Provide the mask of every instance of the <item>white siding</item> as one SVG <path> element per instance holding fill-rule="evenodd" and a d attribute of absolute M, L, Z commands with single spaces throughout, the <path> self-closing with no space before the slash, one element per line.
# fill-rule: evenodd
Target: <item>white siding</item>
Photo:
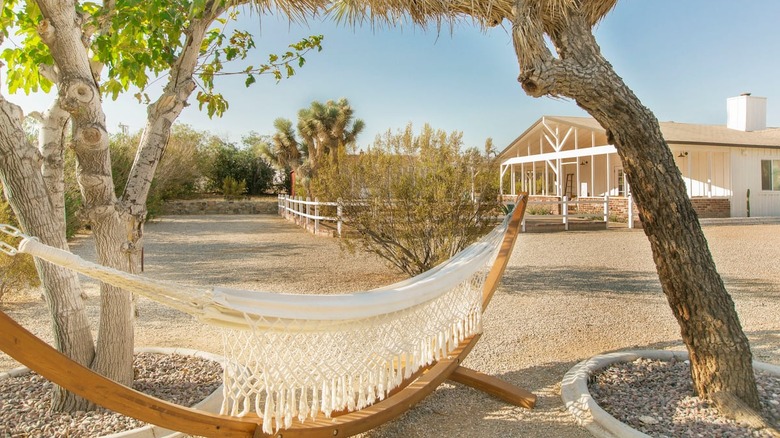
<path fill-rule="evenodd" d="M 780 216 L 780 192 L 765 191 L 761 190 L 761 160 L 775 160 L 780 159 L 780 150 L 776 149 L 754 148 L 732 148 L 731 161 L 733 172 L 732 183 L 734 190 L 731 205 L 731 217 L 747 217 L 747 190 L 750 189 L 750 204 L 752 217 L 771 216 Z"/>

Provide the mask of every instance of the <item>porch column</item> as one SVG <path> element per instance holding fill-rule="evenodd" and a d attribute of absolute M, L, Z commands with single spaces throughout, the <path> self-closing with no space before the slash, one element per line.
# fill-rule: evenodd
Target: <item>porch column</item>
<path fill-rule="evenodd" d="M 527 185 L 527 179 L 525 171 L 524 166 L 525 163 L 521 163 L 521 191 L 524 192 L 528 192 Z"/>
<path fill-rule="evenodd" d="M 510 170 L 510 176 L 511 178 L 510 183 L 510 187 L 511 195 L 514 196 L 516 195 L 516 179 L 515 168 L 514 164 L 512 164 Z"/>
<path fill-rule="evenodd" d="M 610 159 L 610 155 L 612 154 L 606 154 L 606 193 L 611 196 L 611 187 L 610 182 L 611 184 L 610 178 L 611 172 Z"/>

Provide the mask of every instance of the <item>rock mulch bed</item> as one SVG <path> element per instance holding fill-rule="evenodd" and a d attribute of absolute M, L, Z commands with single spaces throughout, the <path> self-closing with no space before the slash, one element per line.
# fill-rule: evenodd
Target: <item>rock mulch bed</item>
<path fill-rule="evenodd" d="M 717 410 L 707 402 L 694 395 L 688 361 L 661 361 L 646 359 L 637 359 L 636 361 L 614 364 L 593 377 L 589 387 L 590 394 L 600 407 L 619 420 L 635 429 L 654 437 L 772 437 L 767 431 L 757 431 L 739 425 L 718 415 Z M 780 378 L 757 370 L 756 376 L 763 413 L 769 422 L 776 427 L 780 427 Z"/>
<path fill-rule="evenodd" d="M 88 412 L 60 413 L 51 411 L 49 394 L 52 384 L 33 372 L 0 381 L 0 438 L 69 436 L 74 437 L 101 436 L 146 426 L 143 422 L 104 409 Z M 184 406 L 192 406 L 205 398 L 221 385 L 222 369 L 219 363 L 198 357 L 175 354 L 140 353 L 135 356 L 134 365 L 135 378 L 134 389 L 164 400 Z"/>

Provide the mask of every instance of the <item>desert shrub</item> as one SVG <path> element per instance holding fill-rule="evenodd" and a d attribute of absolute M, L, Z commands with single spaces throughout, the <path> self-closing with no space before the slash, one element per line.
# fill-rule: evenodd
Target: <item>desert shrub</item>
<path fill-rule="evenodd" d="M 245 180 L 238 181 L 231 176 L 228 176 L 223 179 L 222 191 L 224 198 L 228 200 L 232 200 L 240 198 L 245 196 L 247 189 L 247 185 Z"/>
<path fill-rule="evenodd" d="M 207 181 L 206 188 L 213 191 L 221 191 L 223 183 L 228 176 L 237 181 L 244 181 L 246 185 L 247 195 L 261 195 L 272 188 L 274 175 L 274 171 L 255 149 L 249 148 L 240 148 L 232 143 L 226 142 L 214 136 L 207 145 L 202 162 L 202 171 Z"/>
<path fill-rule="evenodd" d="M 483 235 L 496 224 L 495 219 L 500 213 L 497 172 L 491 168 L 492 161 L 474 149 L 461 152 L 462 136 L 458 131 L 448 134 L 425 125 L 418 136 L 413 133 L 412 126 L 408 125 L 405 130 L 395 133 L 389 131 L 382 136 L 378 137 L 370 149 L 359 154 L 340 157 L 337 165 L 321 168 L 317 180 L 311 186 L 320 199 L 344 199 L 343 211 L 349 223 L 361 236 L 360 242 L 364 248 L 386 259 L 403 272 L 413 275 L 426 271 L 447 259 Z"/>
<path fill-rule="evenodd" d="M 550 208 L 546 206 L 532 206 L 527 208 L 526 213 L 528 215 L 551 215 L 553 214 Z"/>
<path fill-rule="evenodd" d="M 39 285 L 39 281 L 34 263 L 32 257 L 26 254 L 18 254 L 12 257 L 0 252 L 0 304 L 9 293 L 30 287 L 35 287 Z M 7 224 L 18 227 L 18 222 L 4 195 L 0 194 L 0 223 Z M 13 246 L 18 243 L 18 239 L 9 236 L 4 233 L 0 235 L 0 240 Z M 0 183 L 0 192 L 2 192 L 2 186 Z"/>

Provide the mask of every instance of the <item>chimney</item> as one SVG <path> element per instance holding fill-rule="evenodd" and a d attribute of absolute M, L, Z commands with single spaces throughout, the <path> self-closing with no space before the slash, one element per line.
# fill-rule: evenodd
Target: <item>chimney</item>
<path fill-rule="evenodd" d="M 766 98 L 753 96 L 749 93 L 744 93 L 739 96 L 733 97 L 727 99 L 727 128 L 742 131 L 757 131 L 766 129 Z"/>

